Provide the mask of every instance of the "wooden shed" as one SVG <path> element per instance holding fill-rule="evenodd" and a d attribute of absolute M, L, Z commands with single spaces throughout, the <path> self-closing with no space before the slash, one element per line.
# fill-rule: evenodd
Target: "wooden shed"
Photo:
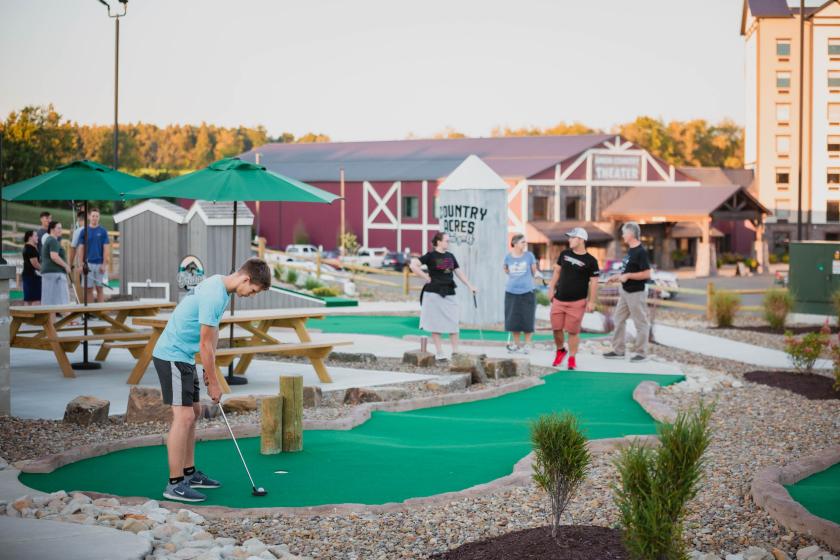
<path fill-rule="evenodd" d="M 189 213 L 184 208 L 160 199 L 149 199 L 114 215 L 114 220 L 120 233 L 120 295 L 131 295 L 137 298 L 164 298 L 177 302 L 179 289 L 176 281 L 178 266 L 182 258 L 188 254 L 187 231 L 185 219 Z"/>

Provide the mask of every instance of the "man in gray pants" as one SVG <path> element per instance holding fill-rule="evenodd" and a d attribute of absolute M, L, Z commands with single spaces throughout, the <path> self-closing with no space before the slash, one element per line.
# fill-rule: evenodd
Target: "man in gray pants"
<path fill-rule="evenodd" d="M 622 263 L 622 273 L 609 279 L 611 283 L 621 283 L 619 290 L 619 299 L 614 312 L 615 328 L 612 339 L 613 350 L 604 354 L 604 358 L 621 359 L 625 357 L 625 336 L 627 319 L 632 318 L 637 332 L 635 343 L 632 349 L 633 355 L 630 362 L 641 362 L 646 359 L 650 327 L 647 309 L 645 283 L 652 276 L 648 255 L 640 240 L 640 226 L 634 222 L 627 222 L 621 228 L 623 241 L 627 244 L 628 249 Z"/>

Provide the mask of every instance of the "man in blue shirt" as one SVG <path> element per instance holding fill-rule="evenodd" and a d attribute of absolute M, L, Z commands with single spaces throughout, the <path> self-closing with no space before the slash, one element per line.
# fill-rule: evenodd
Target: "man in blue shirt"
<path fill-rule="evenodd" d="M 201 411 L 199 403 L 199 383 L 195 365 L 195 354 L 199 352 L 204 372 L 204 380 L 211 398 L 217 404 L 222 394 L 215 367 L 215 354 L 219 331 L 219 323 L 233 293 L 240 297 L 248 297 L 268 289 L 271 284 L 270 267 L 261 259 L 253 258 L 246 261 L 237 272 L 226 276 L 216 275 L 206 279 L 178 304 L 153 350 L 153 361 L 160 380 L 164 404 L 172 405 L 172 422 L 167 440 L 169 471 L 169 481 L 163 493 L 165 498 L 181 501 L 200 502 L 207 498 L 194 488 L 217 488 L 222 485 L 196 469 L 194 459 L 195 425 Z"/>
<path fill-rule="evenodd" d="M 107 273 L 110 262 L 110 244 L 107 230 L 100 225 L 100 213 L 98 208 L 93 208 L 90 212 L 88 218 L 88 227 L 79 231 L 78 244 L 82 261 L 87 263 L 87 281 L 85 287 L 87 291 L 87 301 L 92 301 L 105 302 L 105 287 L 107 283 Z M 94 300 L 94 287 L 97 293 L 96 300 Z"/>

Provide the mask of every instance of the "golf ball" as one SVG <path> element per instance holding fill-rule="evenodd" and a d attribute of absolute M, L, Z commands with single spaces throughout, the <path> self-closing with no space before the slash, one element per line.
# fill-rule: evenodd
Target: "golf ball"
<path fill-rule="evenodd" d="M 265 492 L 264 488 L 260 487 L 258 488 L 258 492 Z"/>

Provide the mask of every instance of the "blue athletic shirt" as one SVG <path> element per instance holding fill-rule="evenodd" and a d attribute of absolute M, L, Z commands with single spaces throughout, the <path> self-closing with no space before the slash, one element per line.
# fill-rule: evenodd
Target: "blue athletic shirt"
<path fill-rule="evenodd" d="M 529 251 L 525 251 L 521 257 L 515 257 L 509 253 L 504 257 L 504 263 L 508 268 L 508 276 L 505 291 L 512 294 L 522 294 L 532 292 L 535 290 L 534 279 L 532 272 L 532 265 L 537 263 L 535 256 Z"/>
<path fill-rule="evenodd" d="M 161 360 L 182 362 L 190 364 L 195 364 L 195 354 L 199 351 L 200 341 L 200 325 L 218 327 L 222 316 L 231 298 L 225 288 L 222 275 L 214 275 L 196 286 L 193 293 L 185 297 L 176 307 L 154 349 L 153 356 Z"/>
<path fill-rule="evenodd" d="M 107 230 L 101 226 L 93 227 L 87 226 L 87 244 L 86 259 L 89 264 L 103 264 L 104 260 L 104 245 L 109 244 L 109 238 Z M 85 230 L 81 227 L 78 239 L 78 245 L 85 245 Z"/>

